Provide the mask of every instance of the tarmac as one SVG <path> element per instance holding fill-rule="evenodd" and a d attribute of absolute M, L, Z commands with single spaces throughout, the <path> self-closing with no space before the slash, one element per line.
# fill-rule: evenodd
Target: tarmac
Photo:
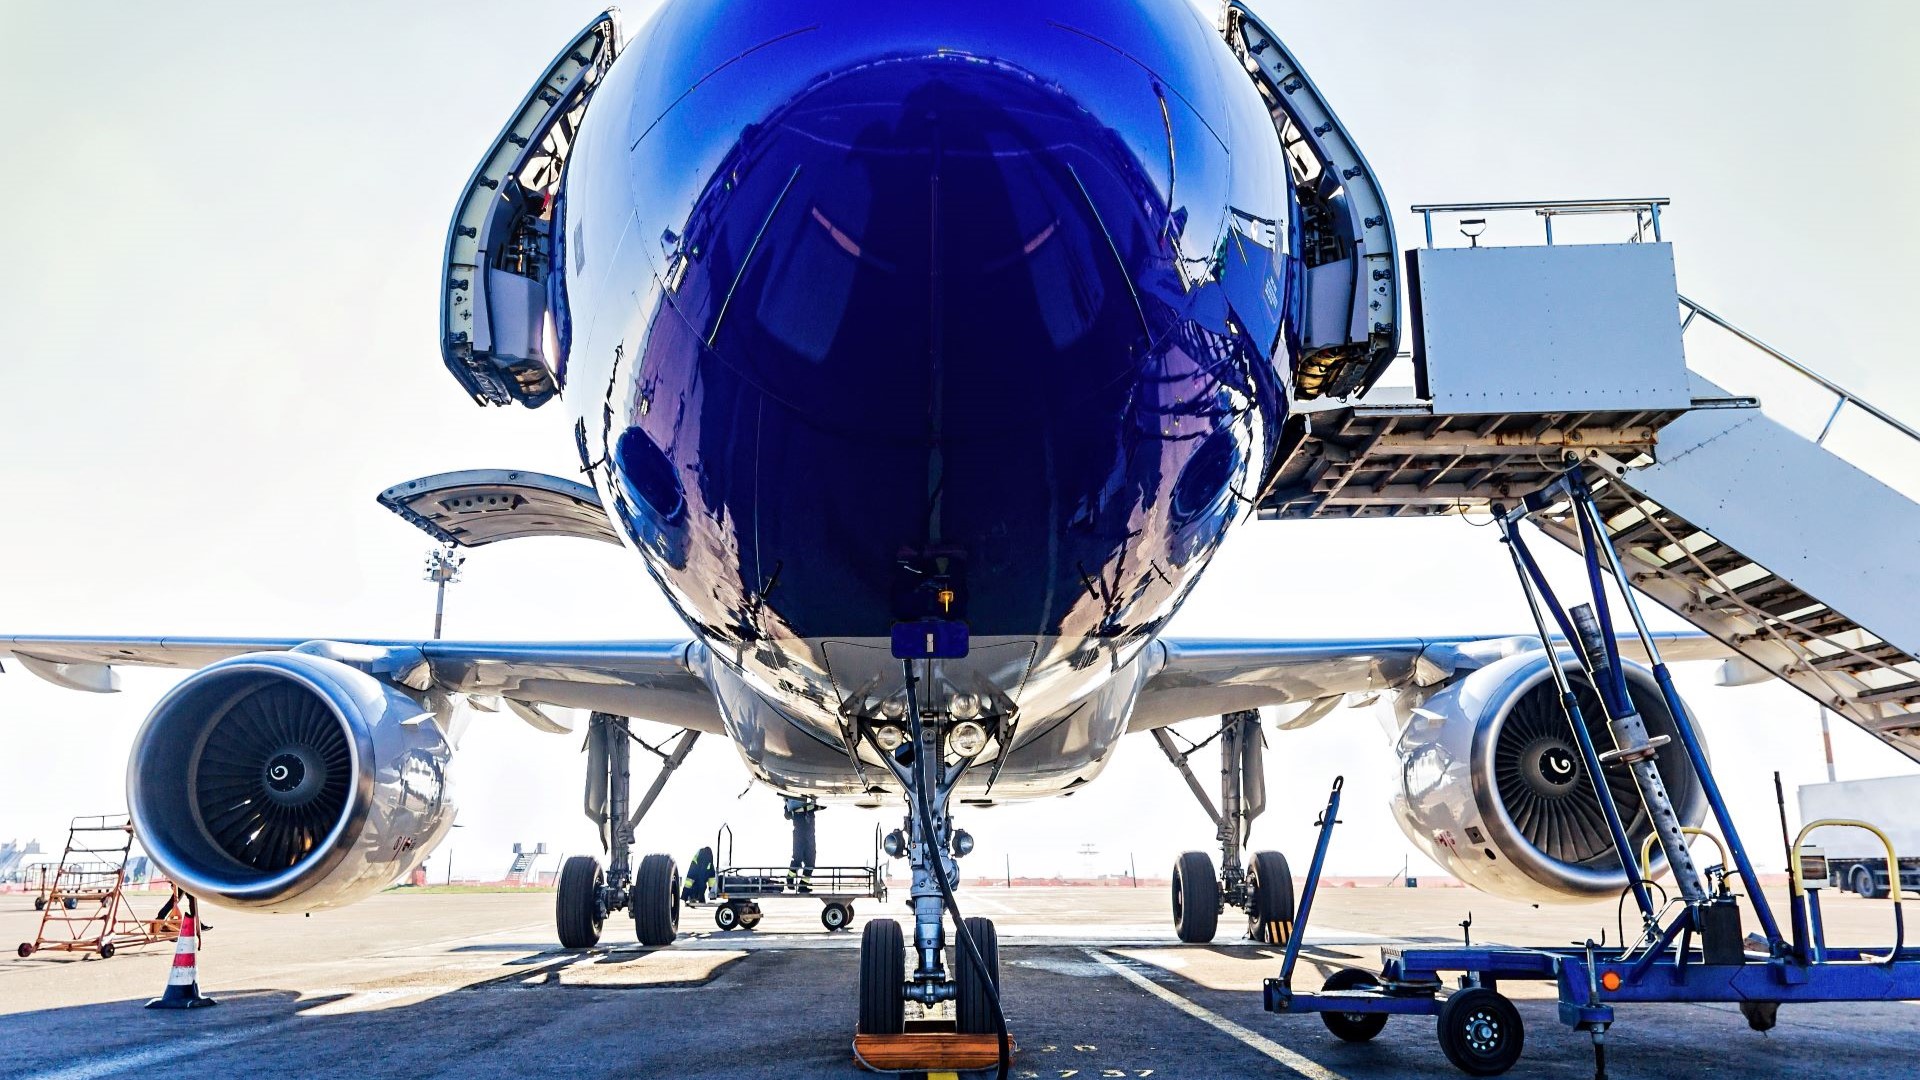
<path fill-rule="evenodd" d="M 107 961 L 62 954 L 0 960 L 0 1077 L 75 1080 L 124 1076 L 583 1077 L 860 1077 L 850 1055 L 859 932 L 827 934 L 813 899 L 771 900 L 756 931 L 718 932 L 707 908 L 686 911 L 676 945 L 651 951 L 635 945 L 631 923 L 616 915 L 597 949 L 570 953 L 555 946 L 551 892 L 443 893 L 395 890 L 353 907 L 303 918 L 208 910 L 198 975 L 219 1007 L 181 1013 L 141 1009 L 165 985 L 172 946 L 123 950 Z M 994 917 L 1001 936 L 1005 1011 L 1019 1046 L 1012 1075 L 1027 1080 L 1109 1077 L 1305 1077 L 1311 1080 L 1462 1076 L 1441 1056 L 1430 1019 L 1397 1018 L 1370 1044 L 1341 1043 L 1314 1017 L 1263 1013 L 1258 988 L 1279 969 L 1279 948 L 1242 941 L 1226 915 L 1214 946 L 1182 946 L 1173 940 L 1165 885 L 1139 887 L 967 887 L 959 896 L 966 913 Z M 1609 1038 L 1610 1075 L 1618 1079 L 1843 1074 L 1852 1080 L 1916 1076 L 1920 1059 L 1920 1010 L 1907 1003 L 1785 1006 L 1772 1033 L 1751 1032 L 1732 1005 L 1623 1006 Z M 1617 933 L 1613 904 L 1535 909 L 1459 889 L 1327 888 L 1321 892 L 1297 985 L 1313 986 L 1335 966 L 1377 968 L 1382 944 L 1458 942 L 1469 910 L 1475 942 L 1557 944 Z M 1547 986 L 1503 983 L 1525 1020 L 1525 1056 L 1508 1076 L 1586 1079 L 1594 1074 L 1590 1039 L 1561 1025 Z M 1830 941 L 1881 946 L 1892 938 L 1891 904 L 1828 894 Z M 0 944 L 31 938 L 38 923 L 28 896 L 0 894 Z M 898 892 L 891 903 L 860 902 L 860 918 L 903 913 Z"/>

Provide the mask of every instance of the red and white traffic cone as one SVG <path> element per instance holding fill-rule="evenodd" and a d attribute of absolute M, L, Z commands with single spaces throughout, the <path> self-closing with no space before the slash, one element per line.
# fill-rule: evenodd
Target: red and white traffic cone
<path fill-rule="evenodd" d="M 183 915 L 175 954 L 167 984 L 162 995 L 147 1002 L 145 1007 L 149 1009 L 188 1009 L 217 1005 L 216 999 L 202 995 L 198 987 L 196 958 L 198 938 L 197 904 L 189 898 L 186 911 Z"/>

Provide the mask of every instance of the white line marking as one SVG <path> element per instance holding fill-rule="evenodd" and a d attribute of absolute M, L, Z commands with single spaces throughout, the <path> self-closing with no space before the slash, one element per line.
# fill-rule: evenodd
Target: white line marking
<path fill-rule="evenodd" d="M 222 1034 L 130 1051 L 82 1063 L 53 1071 L 30 1074 L 25 1080 L 92 1080 L 139 1068 L 143 1068 L 192 1054 L 200 1050 L 232 1041 L 232 1035 Z"/>
<path fill-rule="evenodd" d="M 1150 979 L 1106 954 L 1094 949 L 1085 949 L 1086 954 L 1096 962 L 1185 1013 L 1204 1022 L 1310 1080 L 1346 1080 L 1341 1075 L 1266 1037 L 1205 1008 Z"/>

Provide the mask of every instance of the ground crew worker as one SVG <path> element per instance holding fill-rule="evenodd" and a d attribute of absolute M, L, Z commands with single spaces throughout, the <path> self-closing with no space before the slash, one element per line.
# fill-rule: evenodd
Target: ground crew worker
<path fill-rule="evenodd" d="M 792 854 L 787 882 L 789 888 L 801 893 L 810 892 L 810 876 L 817 860 L 815 816 L 821 807 L 817 799 L 811 796 L 785 798 L 784 816 L 792 823 Z"/>
<path fill-rule="evenodd" d="M 684 903 L 696 904 L 705 902 L 711 896 L 710 887 L 715 875 L 714 856 L 712 847 L 702 847 L 688 866 L 681 897 Z"/>

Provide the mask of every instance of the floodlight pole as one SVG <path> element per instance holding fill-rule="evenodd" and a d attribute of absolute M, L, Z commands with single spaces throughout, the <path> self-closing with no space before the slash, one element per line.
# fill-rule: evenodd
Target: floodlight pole
<path fill-rule="evenodd" d="M 426 580 L 436 583 L 436 599 L 433 632 L 432 636 L 435 641 L 441 639 L 443 630 L 444 604 L 447 586 L 460 580 L 459 574 L 464 557 L 455 557 L 453 545 L 449 544 L 431 549 L 427 555 Z"/>

